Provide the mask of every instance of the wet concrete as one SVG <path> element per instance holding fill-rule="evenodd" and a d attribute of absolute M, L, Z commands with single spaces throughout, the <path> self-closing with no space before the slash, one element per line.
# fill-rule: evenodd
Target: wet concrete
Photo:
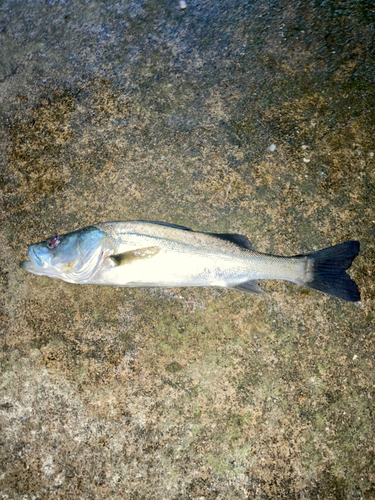
<path fill-rule="evenodd" d="M 0 6 L 1 187 L 1 387 L 0 486 L 3 499 L 83 498 L 194 500 L 233 499 L 369 499 L 375 496 L 374 441 L 374 211 L 374 8 L 369 1 L 187 1 L 183 10 L 177 1 L 3 1 Z M 18 265 L 30 243 L 100 221 L 129 219 L 163 220 L 206 231 L 245 233 L 258 250 L 286 255 L 300 253 L 350 239 L 359 239 L 362 249 L 350 273 L 361 289 L 362 303 L 353 305 L 295 285 L 269 281 L 261 286 L 268 294 L 262 298 L 218 289 L 133 290 L 75 285 L 26 274 Z"/>

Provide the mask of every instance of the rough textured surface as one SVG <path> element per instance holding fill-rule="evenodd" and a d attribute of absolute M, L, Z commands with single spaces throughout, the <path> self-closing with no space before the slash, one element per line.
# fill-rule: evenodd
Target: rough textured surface
<path fill-rule="evenodd" d="M 157 499 L 173 500 L 256 499 L 370 499 L 375 497 L 374 437 L 374 296 L 375 153 L 374 136 L 374 6 L 367 0 L 286 1 L 188 0 L 183 10 L 177 0 L 141 1 L 3 0 L 0 6 L 0 50 L 1 290 L 0 488 L 3 499 Z M 258 250 L 287 255 L 311 250 L 349 239 L 359 239 L 362 249 L 350 273 L 362 289 L 362 304 L 354 305 L 294 285 L 270 282 L 262 285 L 268 296 L 255 297 L 212 289 L 135 290 L 73 285 L 27 274 L 17 267 L 30 243 L 103 220 L 143 219 L 170 221 L 204 231 L 246 233 Z"/>

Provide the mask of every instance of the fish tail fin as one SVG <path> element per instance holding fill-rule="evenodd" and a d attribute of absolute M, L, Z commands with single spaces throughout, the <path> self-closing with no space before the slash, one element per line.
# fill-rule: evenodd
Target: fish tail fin
<path fill-rule="evenodd" d="M 309 268 L 307 274 L 310 279 L 303 282 L 302 285 L 318 290 L 347 301 L 354 302 L 360 301 L 360 293 L 357 285 L 345 271 L 350 268 L 352 262 L 359 252 L 360 245 L 358 241 L 348 241 L 322 250 L 310 253 L 303 256 L 309 258 Z"/>

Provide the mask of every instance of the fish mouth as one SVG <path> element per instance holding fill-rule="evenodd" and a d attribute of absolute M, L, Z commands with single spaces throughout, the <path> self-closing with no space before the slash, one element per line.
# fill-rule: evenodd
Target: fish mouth
<path fill-rule="evenodd" d="M 20 267 L 25 270 L 31 272 L 34 268 L 33 263 L 30 261 L 21 261 L 20 263 Z"/>
<path fill-rule="evenodd" d="M 37 254 L 34 248 L 32 247 L 31 246 L 29 253 L 30 260 L 34 265 L 36 267 L 46 267 L 45 263 L 43 262 Z"/>
<path fill-rule="evenodd" d="M 21 261 L 20 263 L 20 267 L 25 270 L 29 272 L 36 273 L 39 267 L 40 268 L 46 267 L 45 266 L 44 262 L 40 259 L 33 248 L 32 246 L 29 251 L 29 256 L 30 260 Z"/>

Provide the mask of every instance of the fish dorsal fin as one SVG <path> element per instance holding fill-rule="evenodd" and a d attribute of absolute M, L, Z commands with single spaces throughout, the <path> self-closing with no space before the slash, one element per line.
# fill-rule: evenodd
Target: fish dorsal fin
<path fill-rule="evenodd" d="M 109 257 L 114 263 L 116 267 L 124 265 L 129 264 L 137 260 L 148 259 L 153 257 L 158 254 L 160 250 L 160 246 L 153 246 L 151 247 L 141 248 L 118 254 Z"/>
<path fill-rule="evenodd" d="M 243 248 L 250 250 L 254 250 L 251 243 L 246 236 L 240 234 L 224 233 L 205 233 L 215 237 L 216 237 L 225 241 L 231 242 Z"/>
<path fill-rule="evenodd" d="M 144 221 L 142 222 L 152 223 L 150 224 L 160 225 L 173 228 L 182 230 L 189 231 L 193 232 L 193 230 L 184 226 L 174 224 L 170 223 L 161 222 L 153 221 Z"/>
<path fill-rule="evenodd" d="M 266 293 L 260 288 L 258 284 L 258 280 L 250 280 L 248 281 L 230 286 L 226 287 L 230 289 L 247 293 L 262 294 Z"/>

